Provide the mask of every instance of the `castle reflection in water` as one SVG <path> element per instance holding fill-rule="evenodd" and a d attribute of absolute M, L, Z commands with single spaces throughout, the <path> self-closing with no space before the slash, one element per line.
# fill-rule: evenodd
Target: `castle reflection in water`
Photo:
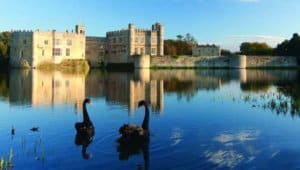
<path fill-rule="evenodd" d="M 194 96 L 200 89 L 209 90 L 213 90 L 220 89 L 221 86 L 232 81 L 236 81 L 240 82 L 240 87 L 242 91 L 266 91 L 272 85 L 278 84 L 282 86 L 286 82 L 294 82 L 298 80 L 299 74 L 297 70 L 221 70 L 217 69 L 199 70 L 151 70 L 144 69 L 131 72 L 104 72 L 97 70 L 92 70 L 88 73 L 72 73 L 57 71 L 25 70 L 11 70 L 8 77 L 9 85 L 9 101 L 11 105 L 24 105 L 33 107 L 40 106 L 74 103 L 78 112 L 81 112 L 81 107 L 83 99 L 87 97 L 98 98 L 102 98 L 111 105 L 118 105 L 125 106 L 131 114 L 137 106 L 138 101 L 144 99 L 148 101 L 155 112 L 162 112 L 164 107 L 164 94 L 175 93 L 180 97 L 184 97 L 189 98 Z"/>
<path fill-rule="evenodd" d="M 87 97 L 96 97 L 94 98 L 102 97 L 111 104 L 123 105 L 127 107 L 130 113 L 137 107 L 138 101 L 145 100 L 149 102 L 153 110 L 160 113 L 163 109 L 163 95 L 164 93 L 163 80 L 150 80 L 150 70 L 140 70 L 133 73 L 123 72 L 104 73 L 97 70 L 93 70 L 89 73 L 67 73 L 59 71 L 26 70 L 12 70 L 9 75 L 9 100 L 11 105 L 29 105 L 33 107 L 40 106 L 62 104 L 75 103 L 75 107 L 79 113 L 82 109 L 81 106 L 83 100 Z"/>

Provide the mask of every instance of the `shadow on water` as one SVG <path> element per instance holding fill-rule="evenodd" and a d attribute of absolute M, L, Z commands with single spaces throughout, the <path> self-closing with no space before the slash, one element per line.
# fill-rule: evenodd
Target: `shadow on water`
<path fill-rule="evenodd" d="M 90 119 L 85 105 L 91 102 L 88 98 L 84 100 L 83 105 L 83 120 L 84 121 L 75 123 L 76 134 L 75 139 L 75 144 L 81 146 L 82 146 L 82 152 L 81 150 L 83 160 L 84 159 L 89 159 L 93 156 L 92 155 L 91 153 L 87 153 L 87 149 L 90 144 L 92 143 L 95 133 L 94 127 L 93 124 Z"/>

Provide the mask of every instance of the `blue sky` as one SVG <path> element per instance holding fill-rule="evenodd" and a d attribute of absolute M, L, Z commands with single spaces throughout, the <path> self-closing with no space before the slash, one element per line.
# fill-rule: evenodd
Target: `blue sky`
<path fill-rule="evenodd" d="M 238 50 L 240 43 L 244 41 L 265 41 L 273 46 L 285 39 L 289 39 L 294 32 L 300 32 L 300 0 L 62 0 L 4 0 L 0 0 L 1 4 L 0 19 L 0 31 L 15 29 L 38 29 L 43 30 L 54 29 L 62 31 L 73 29 L 74 25 L 78 23 L 83 23 L 87 29 L 87 35 L 104 36 L 107 31 L 117 30 L 122 28 L 126 28 L 129 22 L 135 23 L 136 26 L 142 28 L 149 28 L 155 22 L 161 22 L 165 27 L 165 38 L 176 38 L 176 35 L 190 33 L 197 39 L 200 44 L 207 43 L 213 43 L 221 45 L 223 49 Z"/>

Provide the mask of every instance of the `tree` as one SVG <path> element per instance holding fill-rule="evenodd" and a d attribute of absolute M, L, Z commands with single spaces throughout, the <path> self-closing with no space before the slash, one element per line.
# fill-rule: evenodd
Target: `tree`
<path fill-rule="evenodd" d="M 240 49 L 241 54 L 246 55 L 273 55 L 273 50 L 269 45 L 265 43 L 253 42 L 254 43 L 249 42 L 245 42 L 241 44 Z"/>
<path fill-rule="evenodd" d="M 177 34 L 177 41 L 182 41 L 183 40 L 183 36 L 179 34 L 178 36 Z"/>
<path fill-rule="evenodd" d="M 277 45 L 277 46 L 274 50 L 274 51 L 276 55 L 287 56 L 295 56 L 300 57 L 300 36 L 296 33 L 294 33 L 292 38 L 290 40 L 286 40 L 282 42 L 283 43 Z"/>
<path fill-rule="evenodd" d="M 232 54 L 233 53 L 229 50 L 223 49 L 221 49 L 221 56 L 231 56 Z"/>
<path fill-rule="evenodd" d="M 11 33 L 9 32 L 1 32 L 0 35 L 0 65 L 3 66 L 8 66 L 9 55 L 10 49 L 10 39 Z"/>
<path fill-rule="evenodd" d="M 196 45 L 197 44 L 197 40 L 189 33 L 188 32 L 184 38 L 184 41 L 191 44 L 192 45 Z"/>
<path fill-rule="evenodd" d="M 197 40 L 189 33 L 188 32 L 185 36 L 179 35 L 175 36 L 178 38 L 176 40 L 172 39 L 166 40 L 164 42 L 164 51 L 166 55 L 192 55 L 192 46 L 196 44 L 197 44 Z"/>

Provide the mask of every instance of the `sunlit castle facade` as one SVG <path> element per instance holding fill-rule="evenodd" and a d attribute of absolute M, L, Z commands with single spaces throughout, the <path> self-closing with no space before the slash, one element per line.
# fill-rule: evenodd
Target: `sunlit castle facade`
<path fill-rule="evenodd" d="M 85 27 L 81 25 L 76 25 L 75 32 L 71 31 L 61 32 L 57 32 L 56 30 L 48 31 L 42 31 L 38 30 L 34 31 L 13 31 L 11 35 L 10 61 L 10 65 L 14 67 L 29 67 L 34 68 L 41 64 L 45 63 L 49 63 L 60 64 L 63 60 L 76 59 L 85 59 Z"/>
<path fill-rule="evenodd" d="M 137 61 L 134 57 L 135 55 L 150 56 L 164 56 L 164 25 L 155 22 L 149 30 L 135 28 L 134 24 L 129 24 L 127 29 L 116 31 L 107 32 L 106 37 L 88 36 L 85 35 L 85 27 L 82 25 L 75 25 L 75 31 L 57 32 L 56 30 L 48 31 L 42 31 L 38 30 L 34 31 L 13 31 L 11 35 L 10 60 L 10 65 L 13 67 L 22 67 L 35 68 L 40 65 L 49 64 L 59 64 L 66 60 L 75 60 L 86 59 L 91 67 L 96 67 L 109 63 L 133 63 Z"/>
<path fill-rule="evenodd" d="M 106 33 L 106 50 L 105 57 L 106 63 L 125 63 L 132 62 L 132 56 L 137 55 L 164 56 L 164 27 L 162 24 L 158 23 L 153 24 L 151 29 L 148 30 L 135 28 L 135 25 L 130 23 L 127 29 L 109 32 Z"/>

